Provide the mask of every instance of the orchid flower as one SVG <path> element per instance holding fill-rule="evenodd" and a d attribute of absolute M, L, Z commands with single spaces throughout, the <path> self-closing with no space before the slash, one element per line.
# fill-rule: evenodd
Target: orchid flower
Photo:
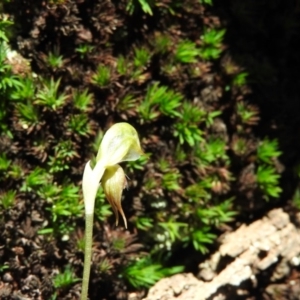
<path fill-rule="evenodd" d="M 118 164 L 123 161 L 130 161 L 138 159 L 143 154 L 137 132 L 129 123 L 117 123 L 108 130 L 104 136 L 99 148 L 94 169 L 91 168 L 89 160 L 84 169 L 82 185 L 83 189 L 83 194 L 86 214 L 92 214 L 94 210 L 95 199 L 100 182 L 116 216 L 116 224 L 118 224 L 118 211 L 122 216 L 127 229 L 127 224 L 125 216 L 121 206 L 121 201 L 122 191 L 126 185 L 126 179 L 124 171 Z"/>
<path fill-rule="evenodd" d="M 101 185 L 108 200 L 116 216 L 116 225 L 118 225 L 120 213 L 124 221 L 125 226 L 127 229 L 127 221 L 121 205 L 121 199 L 123 190 L 126 185 L 126 177 L 122 168 L 118 163 L 125 161 L 132 161 L 137 159 L 143 154 L 137 132 L 134 127 L 127 123 L 117 123 L 108 129 L 103 138 L 97 154 L 95 167 L 92 169 L 89 160 L 85 166 L 82 183 L 86 222 L 85 246 L 84 272 L 83 276 L 81 300 L 86 300 L 87 298 L 91 259 L 92 245 L 92 233 L 94 209 L 96 194 L 101 183 Z"/>

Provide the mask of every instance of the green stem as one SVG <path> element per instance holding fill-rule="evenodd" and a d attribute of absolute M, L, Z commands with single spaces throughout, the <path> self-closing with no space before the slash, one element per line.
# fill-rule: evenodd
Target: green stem
<path fill-rule="evenodd" d="M 87 300 L 88 298 L 88 291 L 90 274 L 92 255 L 92 250 L 93 230 L 93 222 L 94 214 L 86 214 L 85 217 L 85 244 L 84 263 L 83 278 L 82 283 L 81 300 Z"/>

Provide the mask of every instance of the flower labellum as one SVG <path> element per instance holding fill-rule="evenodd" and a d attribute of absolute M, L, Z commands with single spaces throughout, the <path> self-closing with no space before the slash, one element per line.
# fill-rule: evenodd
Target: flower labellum
<path fill-rule="evenodd" d="M 118 212 L 120 212 L 125 224 L 125 228 L 127 228 L 127 223 L 126 218 L 121 205 L 121 199 L 123 190 L 126 186 L 127 183 L 125 174 L 122 168 L 118 165 L 113 165 L 115 166 L 108 167 L 105 172 L 101 180 L 101 184 L 104 190 L 106 196 L 116 216 L 116 225 L 118 225 L 119 220 L 119 216 Z"/>
<path fill-rule="evenodd" d="M 103 138 L 99 148 L 94 169 L 91 170 L 90 161 L 87 163 L 84 171 L 82 183 L 86 214 L 93 214 L 94 210 L 94 205 L 95 199 L 100 182 L 107 198 L 116 216 L 116 223 L 118 226 L 119 217 L 118 213 L 120 213 L 127 229 L 127 221 L 121 205 L 122 192 L 126 184 L 126 177 L 122 168 L 118 163 L 125 161 L 132 161 L 138 159 L 143 154 L 137 132 L 134 127 L 127 123 L 123 122 L 124 123 L 117 123 L 108 129 Z"/>

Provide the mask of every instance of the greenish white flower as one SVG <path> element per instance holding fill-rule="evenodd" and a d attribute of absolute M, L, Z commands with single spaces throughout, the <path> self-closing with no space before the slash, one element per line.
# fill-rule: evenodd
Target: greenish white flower
<path fill-rule="evenodd" d="M 122 209 L 121 202 L 122 192 L 126 184 L 126 177 L 122 168 L 118 163 L 125 161 L 132 161 L 138 159 L 143 154 L 137 132 L 134 127 L 127 123 L 123 122 L 114 124 L 105 134 L 100 145 L 96 159 L 96 166 L 92 169 L 88 160 L 84 170 L 82 183 L 85 208 L 85 214 L 93 214 L 96 195 L 100 183 L 110 204 L 116 216 L 116 224 L 118 224 L 119 218 L 118 212 L 120 213 L 127 229 L 127 223 L 125 215 Z"/>

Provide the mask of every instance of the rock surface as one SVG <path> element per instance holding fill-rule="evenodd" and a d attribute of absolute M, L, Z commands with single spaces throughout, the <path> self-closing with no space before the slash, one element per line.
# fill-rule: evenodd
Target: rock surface
<path fill-rule="evenodd" d="M 143 300 L 170 300 L 175 299 L 193 300 L 215 299 L 233 299 L 233 297 L 244 295 L 250 295 L 249 290 L 254 288 L 257 284 L 257 277 L 263 272 L 270 272 L 270 282 L 275 282 L 289 275 L 292 267 L 299 265 L 300 242 L 300 232 L 291 221 L 287 213 L 280 209 L 275 209 L 269 212 L 267 216 L 248 225 L 244 224 L 240 226 L 237 230 L 220 237 L 221 244 L 218 250 L 210 258 L 199 265 L 199 269 L 198 280 L 193 274 L 179 274 L 161 280 L 149 290 L 148 296 Z"/>

